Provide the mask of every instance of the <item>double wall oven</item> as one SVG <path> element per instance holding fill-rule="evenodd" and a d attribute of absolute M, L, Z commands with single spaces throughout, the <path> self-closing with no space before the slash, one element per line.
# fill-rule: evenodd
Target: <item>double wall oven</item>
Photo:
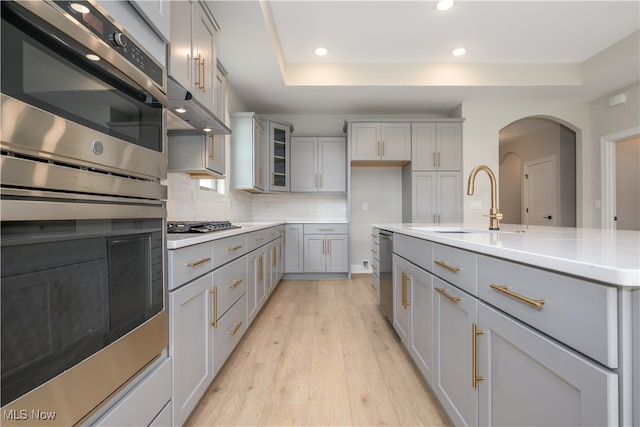
<path fill-rule="evenodd" d="M 39 413 L 54 414 L 54 424 L 67 425 L 79 424 L 162 353 L 168 344 L 168 328 L 165 261 L 166 247 L 166 186 L 161 182 L 166 176 L 166 69 L 140 46 L 93 1 L 1 1 L 1 209 L 1 378 L 2 424 L 34 424 Z"/>

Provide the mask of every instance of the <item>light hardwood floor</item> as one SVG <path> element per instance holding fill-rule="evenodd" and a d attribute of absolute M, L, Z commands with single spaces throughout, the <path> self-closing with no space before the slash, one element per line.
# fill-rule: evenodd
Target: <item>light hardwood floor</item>
<path fill-rule="evenodd" d="M 188 426 L 398 426 L 449 425 L 448 421 L 386 320 L 376 306 L 369 277 L 350 280 L 304 281 L 282 281 L 211 385 L 188 421 Z"/>

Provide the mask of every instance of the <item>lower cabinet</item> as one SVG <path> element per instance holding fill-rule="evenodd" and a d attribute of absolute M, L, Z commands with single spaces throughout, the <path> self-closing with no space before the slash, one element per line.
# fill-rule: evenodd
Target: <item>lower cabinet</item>
<path fill-rule="evenodd" d="M 285 249 L 286 253 L 285 260 L 285 273 L 300 273 L 304 272 L 303 255 L 304 254 L 303 247 L 303 224 L 287 224 L 285 227 L 285 236 L 286 242 Z"/>
<path fill-rule="evenodd" d="M 267 252 L 265 247 L 253 251 L 249 256 L 248 265 L 247 307 L 248 323 L 251 324 L 255 318 L 265 300 L 265 269 Z"/>
<path fill-rule="evenodd" d="M 173 407 L 173 426 L 181 426 L 195 407 L 213 379 L 213 358 L 211 353 L 212 325 L 212 305 L 213 301 L 212 284 L 212 272 L 170 293 L 170 351 L 173 367 L 173 393 L 172 397 Z"/>
<path fill-rule="evenodd" d="M 479 394 L 479 424 L 509 426 L 526 424 L 539 426 L 618 425 L 618 375 L 605 369 L 569 350 L 556 342 L 512 319 L 483 303 L 478 303 L 478 324 L 481 329 L 477 335 L 478 373 L 484 378 L 478 382 Z"/>
<path fill-rule="evenodd" d="M 632 403 L 624 390 L 628 367 L 614 369 L 574 349 L 584 347 L 582 340 L 599 340 L 605 332 L 593 327 L 567 343 L 556 338 L 572 323 L 568 318 L 564 323 L 555 318 L 556 311 L 570 301 L 574 316 L 601 313 L 596 308 L 603 305 L 610 308 L 605 317 L 617 318 L 610 287 L 582 280 L 577 291 L 573 287 L 577 279 L 556 273 L 552 276 L 530 266 L 512 263 L 507 267 L 496 261 L 459 248 L 435 244 L 431 262 L 417 259 L 415 253 L 429 253 L 431 241 L 406 243 L 403 235 L 394 238 L 393 274 L 394 296 L 394 327 L 417 367 L 429 384 L 453 424 L 457 426 L 497 426 L 620 425 L 621 408 Z M 492 282 L 495 294 L 482 298 L 470 292 L 477 292 L 476 282 L 484 288 Z M 547 304 L 528 298 L 505 299 L 505 289 L 511 290 L 510 295 L 532 294 Z M 530 287 L 528 279 L 543 274 L 545 279 Z M 503 305 L 497 310 L 486 299 L 493 298 Z M 447 268 L 434 269 L 436 260 Z M 615 340 L 609 346 L 618 347 Z M 520 317 L 512 315 L 524 311 Z M 479 267 L 476 273 L 476 255 Z"/>
<path fill-rule="evenodd" d="M 309 273 L 340 273 L 348 271 L 347 259 L 348 235 L 304 235 L 304 272 Z"/>

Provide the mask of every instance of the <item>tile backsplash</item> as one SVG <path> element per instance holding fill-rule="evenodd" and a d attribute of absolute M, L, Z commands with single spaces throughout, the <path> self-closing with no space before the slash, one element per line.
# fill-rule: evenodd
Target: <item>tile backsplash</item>
<path fill-rule="evenodd" d="M 347 196 L 343 194 L 311 194 L 305 193 L 295 194 L 253 194 L 243 191 L 230 189 L 228 180 L 224 181 L 225 187 L 225 194 L 219 194 L 214 191 L 200 188 L 199 180 L 191 179 L 189 175 L 180 173 L 169 173 L 167 178 L 168 194 L 168 220 L 228 220 L 234 222 L 263 221 L 342 221 L 347 220 Z"/>

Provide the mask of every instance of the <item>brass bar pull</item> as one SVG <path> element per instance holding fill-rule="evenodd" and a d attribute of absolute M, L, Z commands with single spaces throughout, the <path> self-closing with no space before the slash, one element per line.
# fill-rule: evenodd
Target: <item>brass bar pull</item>
<path fill-rule="evenodd" d="M 236 279 L 231 282 L 231 283 L 227 285 L 227 289 L 228 288 L 232 289 L 235 288 L 243 282 L 243 279 Z"/>
<path fill-rule="evenodd" d="M 213 131 L 209 133 L 209 135 L 211 143 L 211 153 L 210 158 L 211 160 L 215 160 L 215 144 Z"/>
<path fill-rule="evenodd" d="M 402 304 L 405 309 L 410 305 L 409 300 L 408 302 L 408 297 L 407 280 L 411 280 L 412 278 L 411 276 L 403 272 L 402 275 Z"/>
<path fill-rule="evenodd" d="M 327 240 L 327 253 L 330 254 L 331 254 L 331 240 Z"/>
<path fill-rule="evenodd" d="M 385 154 L 385 141 L 382 141 L 382 155 L 384 158 Z"/>
<path fill-rule="evenodd" d="M 454 267 L 450 266 L 444 261 L 440 261 L 434 260 L 434 264 L 435 263 L 439 266 L 451 272 L 456 273 L 460 271 L 460 268 L 458 267 Z"/>
<path fill-rule="evenodd" d="M 322 252 L 323 254 L 327 253 L 325 251 L 325 239 L 323 239 L 322 243 L 323 247 Z"/>
<path fill-rule="evenodd" d="M 259 243 L 263 240 L 265 239 L 263 238 L 255 238 L 255 242 L 258 243 Z"/>
<path fill-rule="evenodd" d="M 323 188 L 323 174 L 321 174 L 319 175 L 320 181 L 320 183 L 319 188 Z"/>
<path fill-rule="evenodd" d="M 436 164 L 436 153 L 434 150 L 433 155 L 432 164 L 435 168 Z"/>
<path fill-rule="evenodd" d="M 205 58 L 202 58 L 201 63 L 202 76 L 201 77 L 201 88 L 203 92 L 206 92 L 205 83 L 206 70 L 205 67 Z"/>
<path fill-rule="evenodd" d="M 212 291 L 208 291 L 213 294 L 213 318 L 214 319 L 209 322 L 211 326 L 213 326 L 215 330 L 216 329 L 218 325 L 217 318 L 218 320 L 217 300 L 218 300 L 217 295 L 217 286 L 214 286 Z"/>
<path fill-rule="evenodd" d="M 461 298 L 459 297 L 455 297 L 447 293 L 445 289 L 443 288 L 437 288 L 436 286 L 435 290 L 439 293 L 444 296 L 448 299 L 454 303 L 458 303 L 459 302 Z"/>
<path fill-rule="evenodd" d="M 207 262 L 211 260 L 210 256 L 206 258 L 203 258 L 195 262 L 188 263 L 187 266 L 190 267 L 195 267 L 202 264 Z"/>
<path fill-rule="evenodd" d="M 371 264 L 372 270 L 376 271 L 378 270 L 377 266 L 372 264 L 372 266 Z"/>
<path fill-rule="evenodd" d="M 484 380 L 486 378 L 477 375 L 477 336 L 485 333 L 482 331 L 477 329 L 477 324 L 473 322 L 472 327 L 472 388 L 476 389 L 478 381 Z"/>
<path fill-rule="evenodd" d="M 233 246 L 226 249 L 227 251 L 232 252 L 242 248 L 242 245 L 235 245 L 237 246 Z"/>
<path fill-rule="evenodd" d="M 331 228 L 319 228 L 319 231 L 332 231 L 335 229 Z"/>
<path fill-rule="evenodd" d="M 441 164 L 441 154 L 442 153 L 438 152 L 437 157 L 437 166 L 439 167 Z"/>
<path fill-rule="evenodd" d="M 545 304 L 545 300 L 535 300 L 519 294 L 510 290 L 509 290 L 507 286 L 500 286 L 492 283 L 490 286 L 493 289 L 497 291 L 505 294 L 511 297 L 537 308 L 541 308 Z"/>
<path fill-rule="evenodd" d="M 201 84 L 201 64 L 200 66 L 201 60 L 201 56 L 199 53 L 198 56 L 194 58 L 195 63 L 196 61 L 197 71 L 197 81 L 194 82 L 195 86 L 201 89 L 202 89 Z"/>
<path fill-rule="evenodd" d="M 370 251 L 376 255 L 378 255 L 378 251 L 373 249 L 370 249 L 372 250 Z"/>
<path fill-rule="evenodd" d="M 259 273 L 258 280 L 261 281 L 263 280 L 263 256 L 261 256 L 258 258 L 259 266 Z"/>
<path fill-rule="evenodd" d="M 236 326 L 235 327 L 233 331 L 227 331 L 226 333 L 231 336 L 233 336 L 237 333 L 241 326 L 242 326 L 243 322 L 235 322 L 232 324 Z"/>
<path fill-rule="evenodd" d="M 272 249 L 272 266 L 276 266 L 277 256 L 276 248 L 275 245 Z"/>

